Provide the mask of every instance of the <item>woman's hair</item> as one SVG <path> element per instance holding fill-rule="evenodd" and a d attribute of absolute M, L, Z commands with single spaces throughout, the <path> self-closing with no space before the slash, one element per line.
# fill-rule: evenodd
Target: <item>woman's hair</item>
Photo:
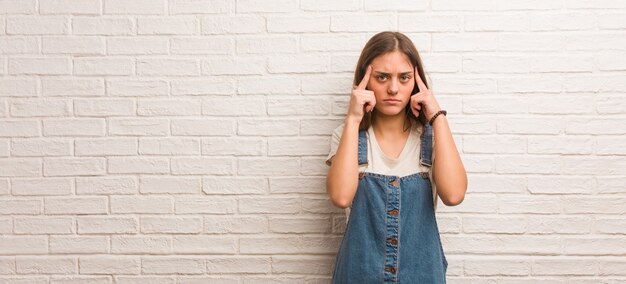
<path fill-rule="evenodd" d="M 405 35 L 399 32 L 384 31 L 375 35 L 367 42 L 362 51 L 358 61 L 354 75 L 353 85 L 358 85 L 365 75 L 367 66 L 377 57 L 390 52 L 399 51 L 405 55 L 409 60 L 413 67 L 417 66 L 419 75 L 428 88 L 428 83 L 426 79 L 424 70 L 421 59 L 417 50 L 412 41 Z M 411 111 L 410 102 L 405 108 L 405 114 L 407 118 L 404 129 L 406 130 L 411 125 L 406 122 L 418 122 L 424 124 L 427 122 L 422 108 L 419 112 L 419 116 L 416 118 Z M 374 111 L 365 113 L 359 127 L 359 130 L 368 129 L 372 122 L 372 115 Z M 411 94 L 415 94 L 418 90 L 416 82 Z"/>

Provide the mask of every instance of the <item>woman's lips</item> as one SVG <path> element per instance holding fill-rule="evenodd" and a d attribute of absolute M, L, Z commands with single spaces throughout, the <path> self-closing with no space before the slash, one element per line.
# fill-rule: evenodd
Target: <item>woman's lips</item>
<path fill-rule="evenodd" d="M 399 104 L 402 102 L 400 100 L 388 99 L 384 100 L 382 100 L 388 104 L 394 104 L 392 105 Z"/>

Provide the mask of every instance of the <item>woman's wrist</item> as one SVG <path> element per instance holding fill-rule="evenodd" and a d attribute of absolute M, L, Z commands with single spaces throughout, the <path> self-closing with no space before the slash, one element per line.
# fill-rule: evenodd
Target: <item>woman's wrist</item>
<path fill-rule="evenodd" d="M 429 124 L 432 126 L 437 117 L 443 114 L 445 116 L 447 115 L 447 111 L 445 110 L 440 110 L 434 114 L 429 120 Z"/>

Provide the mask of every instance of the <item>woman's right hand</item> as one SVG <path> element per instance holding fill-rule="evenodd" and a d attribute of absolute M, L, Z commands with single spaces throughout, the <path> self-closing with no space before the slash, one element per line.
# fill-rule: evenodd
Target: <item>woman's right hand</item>
<path fill-rule="evenodd" d="M 352 121 L 360 122 L 366 112 L 370 112 L 373 110 L 376 103 L 376 99 L 373 91 L 365 90 L 371 75 L 372 67 L 373 66 L 369 65 L 364 76 L 364 77 L 358 86 L 353 86 L 353 90 L 352 90 L 347 118 Z"/>

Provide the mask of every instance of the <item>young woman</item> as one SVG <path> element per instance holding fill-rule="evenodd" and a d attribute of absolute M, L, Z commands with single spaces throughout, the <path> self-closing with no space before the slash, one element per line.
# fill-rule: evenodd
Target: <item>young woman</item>
<path fill-rule="evenodd" d="M 464 198 L 467 185 L 466 173 L 452 137 L 446 116 L 428 87 L 421 59 L 414 45 L 409 38 L 399 32 L 381 32 L 372 37 L 364 47 L 357 64 L 348 112 L 344 123 L 335 129 L 327 162 L 330 167 L 327 177 L 327 190 L 331 201 L 336 207 L 345 208 L 348 215 L 346 229 L 336 259 L 331 283 L 444 283 L 448 264 L 443 249 L 435 216 L 437 196 L 448 206 L 459 205 Z"/>

